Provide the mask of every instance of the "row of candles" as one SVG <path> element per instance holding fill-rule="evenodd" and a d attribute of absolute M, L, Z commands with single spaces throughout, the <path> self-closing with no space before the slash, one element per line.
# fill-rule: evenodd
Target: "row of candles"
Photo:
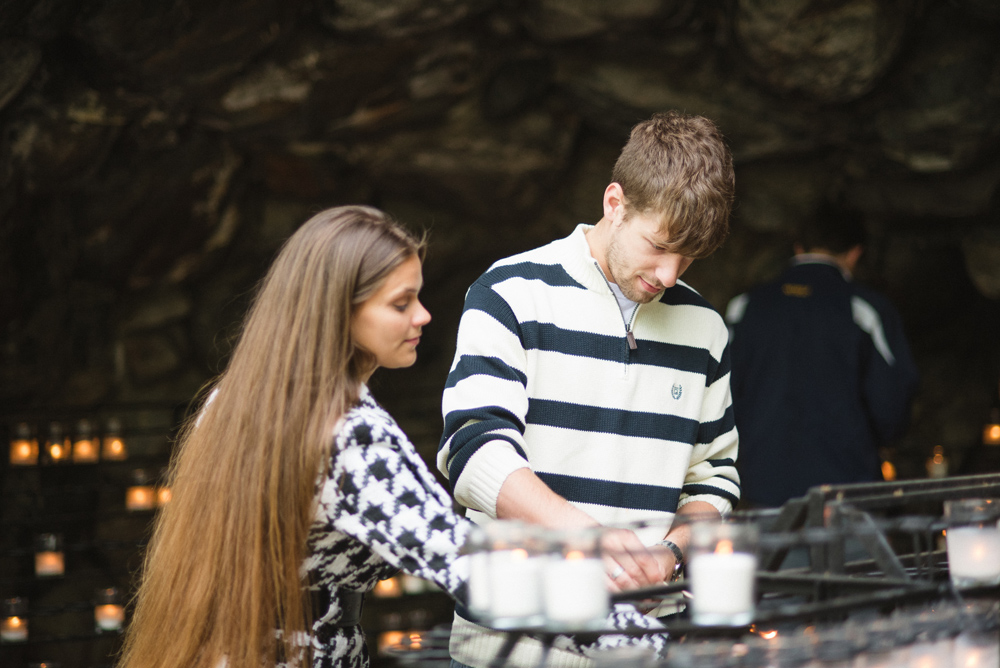
<path fill-rule="evenodd" d="M 543 628 L 569 631 L 604 628 L 611 607 L 599 531 L 590 529 L 558 532 L 548 532 L 516 522 L 493 522 L 474 532 L 469 543 L 469 608 L 471 613 L 495 628 Z M 695 623 L 705 625 L 746 625 L 753 617 L 757 529 L 750 523 L 693 522 L 687 572 L 692 595 L 692 618 Z"/>
<path fill-rule="evenodd" d="M 95 633 L 121 633 L 125 618 L 125 610 L 120 592 L 117 588 L 111 587 L 98 590 L 93 603 L 93 610 Z M 30 612 L 27 598 L 15 597 L 4 600 L 0 612 L 0 642 L 8 644 L 28 642 Z"/>
<path fill-rule="evenodd" d="M 40 463 L 52 465 L 69 464 L 92 464 L 101 461 L 122 461 L 128 458 L 127 448 L 121 434 L 121 422 L 116 418 L 108 418 L 103 434 L 97 435 L 91 421 L 87 419 L 79 420 L 72 435 L 65 433 L 61 423 L 53 422 L 49 424 L 46 437 L 40 444 L 31 425 L 23 422 L 16 425 L 9 445 L 9 461 L 12 466 L 34 466 Z"/>
<path fill-rule="evenodd" d="M 1000 663 L 1000 642 L 997 603 L 975 603 L 965 606 L 939 601 L 930 607 L 895 610 L 891 615 L 874 617 L 869 610 L 840 623 L 761 629 L 755 627 L 737 642 L 729 640 L 709 640 L 674 644 L 670 649 L 662 668 L 996 668 Z"/>
<path fill-rule="evenodd" d="M 516 522 L 492 522 L 474 532 L 469 541 L 469 612 L 495 628 L 506 629 L 543 627 L 552 630 L 602 629 L 610 606 L 599 532 L 592 530 L 549 532 Z M 692 523 L 687 569 L 690 616 L 693 624 L 707 626 L 742 626 L 751 623 L 755 613 L 758 530 L 751 522 L 697 521 Z M 945 501 L 946 540 L 950 580 L 957 589 L 1000 584 L 1000 499 L 962 499 Z"/>

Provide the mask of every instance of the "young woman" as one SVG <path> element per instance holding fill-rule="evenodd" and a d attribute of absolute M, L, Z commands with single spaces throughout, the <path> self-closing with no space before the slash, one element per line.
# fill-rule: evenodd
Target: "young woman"
<path fill-rule="evenodd" d="M 455 598 L 464 598 L 465 581 L 457 554 L 472 524 L 451 511 L 451 502 L 393 419 L 372 398 L 364 384 L 377 367 L 398 368 L 413 364 L 422 329 L 431 317 L 419 300 L 423 244 L 377 209 L 355 206 L 324 210 L 305 223 L 285 244 L 262 283 L 229 364 L 198 417 L 184 428 L 171 467 L 172 500 L 159 516 L 147 554 L 143 578 L 123 651 L 121 668 L 257 668 L 268 665 L 363 668 L 369 662 L 358 617 L 363 594 L 397 569 L 434 581 Z M 631 609 L 611 617 L 615 628 L 650 625 Z"/>

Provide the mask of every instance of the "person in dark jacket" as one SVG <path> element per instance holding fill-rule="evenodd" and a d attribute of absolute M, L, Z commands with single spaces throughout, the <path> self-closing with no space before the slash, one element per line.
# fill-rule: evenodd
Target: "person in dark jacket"
<path fill-rule="evenodd" d="M 919 378 L 898 314 L 885 296 L 852 281 L 852 273 L 862 254 L 866 236 L 860 219 L 826 206 L 801 231 L 790 265 L 777 279 L 738 296 L 729 303 L 726 316 L 731 332 L 733 408 L 741 443 L 739 465 L 746 506 L 776 507 L 818 485 L 882 480 L 878 449 L 902 434 L 909 421 L 910 405 Z"/>

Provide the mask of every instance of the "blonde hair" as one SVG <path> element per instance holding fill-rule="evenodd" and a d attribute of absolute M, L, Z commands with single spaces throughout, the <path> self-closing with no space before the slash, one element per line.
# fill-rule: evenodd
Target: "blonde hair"
<path fill-rule="evenodd" d="M 728 233 L 729 217 L 735 193 L 735 180 L 731 155 L 717 127 L 707 118 L 671 112 L 657 114 L 635 126 L 613 169 L 612 179 L 621 185 L 626 202 L 626 219 L 631 213 L 646 214 L 651 212 L 662 217 L 669 236 L 669 250 L 691 258 L 705 257 L 720 247 Z"/>
<path fill-rule="evenodd" d="M 376 208 L 353 206 L 329 209 L 312 217 L 286 242 L 260 286 L 227 369 L 218 380 L 218 394 L 183 430 L 169 470 L 173 498 L 157 519 L 120 664 L 124 668 L 213 668 L 224 656 L 230 668 L 259 668 L 287 658 L 309 659 L 308 652 L 292 641 L 312 624 L 311 603 L 300 569 L 307 554 L 307 538 L 314 510 L 317 477 L 327 469 L 336 421 L 357 401 L 363 381 L 375 367 L 374 359 L 355 345 L 350 335 L 351 313 L 380 287 L 390 272 L 411 256 L 422 255 L 423 244 Z"/>

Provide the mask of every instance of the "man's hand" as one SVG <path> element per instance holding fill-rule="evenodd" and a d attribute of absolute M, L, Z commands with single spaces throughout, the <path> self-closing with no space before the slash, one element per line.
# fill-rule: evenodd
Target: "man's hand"
<path fill-rule="evenodd" d="M 660 584 L 665 580 L 664 574 L 672 572 L 672 555 L 670 555 L 670 571 L 665 570 L 663 561 L 650 549 L 645 547 L 634 532 L 626 529 L 607 529 L 603 532 L 601 543 L 603 557 L 608 573 L 609 589 L 615 592 Z"/>

